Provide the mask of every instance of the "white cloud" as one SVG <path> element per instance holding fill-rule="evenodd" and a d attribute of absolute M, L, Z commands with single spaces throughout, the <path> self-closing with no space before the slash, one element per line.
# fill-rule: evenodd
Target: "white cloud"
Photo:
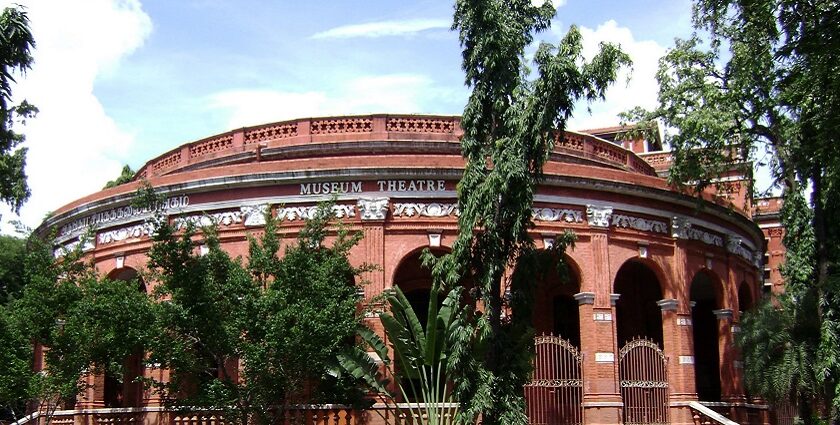
<path fill-rule="evenodd" d="M 40 109 L 38 116 L 19 129 L 26 134 L 28 147 L 27 170 L 32 196 L 22 209 L 20 218 L 27 226 L 37 226 L 46 213 L 76 199 L 101 189 L 105 182 L 118 175 L 128 148 L 134 137 L 119 128 L 107 114 L 93 92 L 95 79 L 115 70 L 121 59 L 141 46 L 152 30 L 151 20 L 142 9 L 139 0 L 87 0 L 79 2 L 46 0 L 25 1 L 36 43 L 33 67 L 13 90 L 17 98 L 25 98 Z M 4 222 L 14 216 L 5 209 L 3 216 Z"/>
<path fill-rule="evenodd" d="M 211 96 L 208 103 L 211 108 L 226 110 L 229 114 L 228 127 L 234 128 L 302 117 L 336 115 L 380 113 L 415 113 L 424 112 L 424 105 L 433 105 L 437 99 L 448 95 L 445 91 L 435 87 L 431 79 L 423 75 L 407 74 L 393 74 L 377 76 L 366 76 L 348 80 L 335 90 L 299 92 L 260 89 L 224 91 Z"/>
<path fill-rule="evenodd" d="M 360 37 L 371 38 L 391 36 L 404 36 L 416 34 L 420 32 L 432 29 L 449 29 L 451 25 L 451 21 L 446 19 L 413 19 L 411 20 L 393 20 L 342 26 L 337 27 L 321 32 L 315 34 L 311 37 L 315 39 L 336 38 L 355 38 Z"/>
<path fill-rule="evenodd" d="M 624 51 L 630 55 L 633 62 L 632 72 L 628 69 L 622 70 L 613 86 L 606 91 L 606 102 L 598 102 L 591 105 L 592 114 L 587 113 L 585 103 L 579 104 L 568 127 L 576 129 L 586 129 L 619 125 L 618 113 L 636 106 L 651 108 L 656 105 L 658 86 L 655 77 L 659 58 L 665 54 L 666 48 L 653 41 L 647 40 L 636 40 L 629 28 L 619 26 L 616 21 L 610 20 L 593 29 L 582 27 L 580 30 L 583 37 L 584 55 L 588 60 L 595 55 L 601 42 L 608 42 L 619 44 Z M 630 77 L 629 84 L 626 80 Z"/>

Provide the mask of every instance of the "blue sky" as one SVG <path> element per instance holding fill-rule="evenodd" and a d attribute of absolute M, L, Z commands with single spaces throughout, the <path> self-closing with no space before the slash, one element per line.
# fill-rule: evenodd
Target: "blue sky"
<path fill-rule="evenodd" d="M 19 217 L 27 225 L 36 226 L 44 214 L 86 194 L 95 192 L 127 162 L 136 169 L 148 160 L 180 144 L 242 126 L 298 117 L 381 112 L 459 114 L 467 96 L 460 67 L 460 49 L 456 33 L 449 31 L 453 4 L 448 1 L 354 1 L 90 0 L 67 1 L 35 0 L 21 2 L 28 7 L 37 44 L 35 66 L 18 85 L 16 93 L 42 108 L 39 117 L 20 129 L 28 135 L 30 183 L 34 194 Z M 581 105 L 570 127 L 589 128 L 617 123 L 616 113 L 638 104 L 652 106 L 657 92 L 653 75 L 657 60 L 676 37 L 690 35 L 690 2 L 686 0 L 640 1 L 568 0 L 560 4 L 553 28 L 536 38 L 555 43 L 572 23 L 581 27 L 589 55 L 601 40 L 620 42 L 636 61 L 629 85 L 622 81 L 609 91 L 607 102 L 592 105 L 592 115 Z M 16 217 L 6 210 L 2 222 Z"/>

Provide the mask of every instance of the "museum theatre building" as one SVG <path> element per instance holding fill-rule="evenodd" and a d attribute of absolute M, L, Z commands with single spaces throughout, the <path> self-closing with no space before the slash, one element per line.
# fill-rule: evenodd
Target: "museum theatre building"
<path fill-rule="evenodd" d="M 555 236 L 571 229 L 577 236 L 576 246 L 565 253 L 571 272 L 569 282 L 538 281 L 534 322 L 537 333 L 534 379 L 524 388 L 531 423 L 691 423 L 710 408 L 740 423 L 765 423 L 768 419 L 767 406 L 745 394 L 742 363 L 734 343 L 741 315 L 760 297 L 764 234 L 751 219 L 737 175 L 730 178 L 729 189 L 702 200 L 678 192 L 665 182 L 670 156 L 657 140 L 616 141 L 617 128 L 556 134 L 556 144 L 535 197 L 533 237 L 540 248 L 552 245 Z M 262 229 L 266 210 L 279 219 L 281 233 L 295 235 L 318 202 L 335 197 L 335 216 L 364 237 L 351 254 L 351 262 L 377 264 L 378 270 L 367 272 L 364 294 L 369 299 L 396 285 L 418 303 L 426 297 L 432 280 L 418 259 L 423 249 L 444 254 L 456 238 L 458 213 L 456 186 L 463 169 L 458 116 L 374 115 L 301 119 L 240 129 L 180 146 L 146 163 L 131 183 L 95 193 L 58 209 L 40 228 L 57 228 L 56 255 L 81 243 L 102 274 L 117 279 L 131 279 L 147 264 L 151 210 L 131 207 L 131 200 L 143 179 L 167 198 L 154 208 L 174 222 L 217 223 L 223 247 L 233 255 L 247 255 L 247 236 Z M 129 380 L 122 383 L 100 377 L 88 377 L 93 386 L 77 400 L 76 409 L 125 408 L 154 409 L 161 401 Z M 163 373 L 150 366 L 140 367 L 143 374 Z M 80 240 L 88 232 L 96 234 L 92 241 Z M 145 290 L 152 290 L 155 282 L 146 282 Z"/>

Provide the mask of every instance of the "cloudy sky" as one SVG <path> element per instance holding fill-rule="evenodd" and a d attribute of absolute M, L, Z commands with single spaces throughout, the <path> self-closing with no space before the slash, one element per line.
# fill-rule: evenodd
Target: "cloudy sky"
<path fill-rule="evenodd" d="M 352 0 L 276 1 L 257 0 L 15 0 L 27 7 L 36 41 L 35 64 L 15 88 L 15 94 L 35 104 L 42 112 L 21 129 L 27 136 L 29 181 L 33 194 L 18 218 L 7 209 L 1 212 L 5 230 L 12 218 L 34 228 L 49 211 L 101 188 L 107 180 L 115 178 L 124 163 L 138 169 L 147 160 L 181 144 L 238 127 L 299 117 L 382 112 L 460 114 L 466 99 L 457 34 L 450 32 L 452 2 L 443 0 L 364 1 Z M 580 129 L 617 124 L 616 113 L 636 105 L 651 106 L 656 97 L 655 63 L 676 38 L 690 34 L 690 0 L 554 0 L 558 10 L 552 29 L 536 38 L 555 43 L 572 24 L 581 27 L 588 52 L 594 52 L 599 41 L 619 42 L 635 61 L 629 85 L 625 76 L 608 93 L 608 102 L 579 107 L 571 127 Z"/>

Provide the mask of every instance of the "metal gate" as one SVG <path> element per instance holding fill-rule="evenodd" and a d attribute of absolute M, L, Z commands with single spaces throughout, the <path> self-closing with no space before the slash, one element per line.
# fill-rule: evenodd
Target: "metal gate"
<path fill-rule="evenodd" d="M 582 358 L 579 350 L 568 341 L 558 336 L 548 335 L 534 337 L 536 353 L 532 380 L 524 388 L 529 423 L 533 425 L 578 425 L 583 423 L 583 408 L 582 404 L 583 392 Z"/>
<path fill-rule="evenodd" d="M 629 342 L 620 350 L 619 365 L 619 374 L 621 394 L 624 405 L 624 424 L 668 424 L 668 393 L 667 360 L 662 350 L 657 343 L 647 339 L 636 339 Z"/>

